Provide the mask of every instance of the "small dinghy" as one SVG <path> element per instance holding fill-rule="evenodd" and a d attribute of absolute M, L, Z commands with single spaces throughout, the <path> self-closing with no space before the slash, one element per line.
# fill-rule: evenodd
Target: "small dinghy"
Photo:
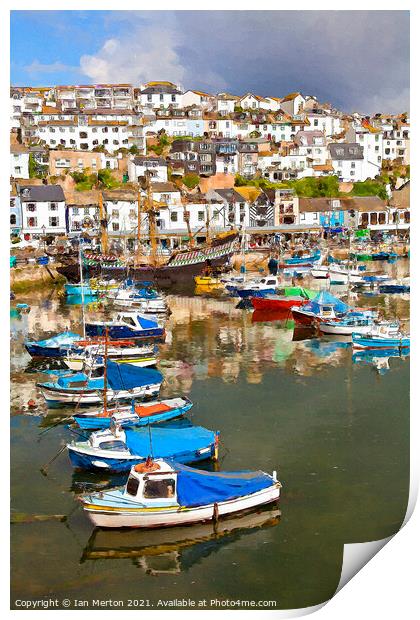
<path fill-rule="evenodd" d="M 175 459 L 179 462 L 186 463 L 191 463 L 213 458 L 217 461 L 218 455 L 218 441 L 219 433 L 208 430 L 202 427 L 170 428 L 147 427 L 149 428 L 124 429 L 114 426 L 109 429 L 92 433 L 88 441 L 71 443 L 67 445 L 71 463 L 74 467 L 86 470 L 98 470 L 114 472 L 120 472 L 129 471 L 133 465 L 145 462 L 152 449 L 157 458 Z"/>
<path fill-rule="evenodd" d="M 137 427 L 164 422 L 184 416 L 192 407 L 192 403 L 186 396 L 164 400 L 147 402 L 114 409 L 81 412 L 72 417 L 81 429 L 93 430 L 105 428 L 109 428 L 112 423 L 121 427 Z"/>
<path fill-rule="evenodd" d="M 56 382 L 36 383 L 46 401 L 51 404 L 77 404 L 84 405 L 103 402 L 104 394 L 109 402 L 139 398 L 146 398 L 156 396 L 159 392 L 163 377 L 158 370 L 139 368 L 130 364 L 121 364 L 108 360 L 105 367 L 105 373 L 101 374 L 102 368 L 92 372 L 90 376 L 85 373 L 78 373 L 59 377 Z"/>
<path fill-rule="evenodd" d="M 92 322 L 86 323 L 86 335 L 92 337 L 101 336 L 105 336 L 105 331 L 108 330 L 108 334 L 111 339 L 160 339 L 165 337 L 165 331 L 156 318 L 152 316 L 145 316 L 134 311 L 130 312 L 120 312 L 114 320 L 107 322 Z"/>
<path fill-rule="evenodd" d="M 119 291 L 115 296 L 109 296 L 115 306 L 120 306 L 126 308 L 132 308 L 137 310 L 141 313 L 152 314 L 168 314 L 170 311 L 165 299 L 156 292 L 149 289 L 139 290 L 141 291 L 125 289 Z"/>
<path fill-rule="evenodd" d="M 157 353 L 157 346 L 153 344 L 139 346 L 135 346 L 135 341 L 123 340 L 116 340 L 107 343 L 107 358 L 124 363 L 128 363 L 140 367 L 155 366 L 158 360 Z M 104 339 L 98 339 L 95 341 L 91 340 L 85 341 L 81 340 L 75 343 L 74 348 L 70 349 L 63 361 L 68 368 L 74 371 L 83 371 L 86 367 L 91 368 L 96 368 L 104 365 L 105 346 Z"/>
<path fill-rule="evenodd" d="M 355 333 L 352 335 L 353 349 L 401 349 L 410 347 L 410 334 L 405 334 L 401 331 L 398 323 L 392 323 L 394 324 L 382 325 L 373 327 L 367 334 L 359 334 Z"/>
<path fill-rule="evenodd" d="M 359 313 L 349 313 L 344 319 L 337 321 L 321 321 L 318 325 L 319 331 L 324 334 L 339 335 L 346 335 L 350 336 L 354 333 L 362 334 L 367 333 L 372 329 L 373 324 L 373 320 L 359 315 Z"/>
<path fill-rule="evenodd" d="M 281 484 L 277 481 L 276 472 L 271 475 L 261 471 L 225 472 L 217 473 L 197 470 L 176 462 L 158 459 L 154 461 L 148 459 L 145 463 L 132 467 L 125 487 L 103 492 L 84 495 L 79 498 L 88 517 L 95 526 L 116 528 L 131 527 L 145 528 L 187 525 L 195 523 L 216 520 L 224 516 L 236 514 L 267 504 L 278 502 L 280 496 Z"/>
<path fill-rule="evenodd" d="M 68 331 L 56 335 L 48 339 L 37 341 L 27 341 L 23 344 L 31 357 L 64 357 L 75 342 L 81 339 L 81 335 Z"/>
<path fill-rule="evenodd" d="M 243 299 L 250 297 L 263 297 L 269 294 L 274 294 L 279 284 L 278 280 L 276 276 L 267 276 L 258 280 L 252 281 L 236 288 L 236 294 Z"/>

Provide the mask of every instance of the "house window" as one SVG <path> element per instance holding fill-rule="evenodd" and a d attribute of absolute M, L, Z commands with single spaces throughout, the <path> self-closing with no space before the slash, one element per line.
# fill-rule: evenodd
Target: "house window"
<path fill-rule="evenodd" d="M 314 126 L 317 127 L 318 125 L 318 119 L 314 119 Z"/>
<path fill-rule="evenodd" d="M 114 127 L 113 129 L 112 127 L 112 131 L 115 133 L 119 132 L 118 131 L 118 127 Z"/>
<path fill-rule="evenodd" d="M 119 224 L 118 222 L 115 222 L 112 224 L 112 228 L 114 232 L 119 231 Z"/>
<path fill-rule="evenodd" d="M 152 95 L 150 94 L 147 95 L 147 100 L 148 102 L 152 102 Z"/>
<path fill-rule="evenodd" d="M 176 101 L 176 96 L 175 95 L 171 95 L 171 101 L 174 102 Z"/>
<path fill-rule="evenodd" d="M 78 221 L 74 221 L 72 224 L 72 229 L 77 231 L 81 229 L 81 223 Z"/>
<path fill-rule="evenodd" d="M 85 207 L 84 210 L 84 214 L 85 216 L 90 214 L 90 210 L 89 207 Z"/>
<path fill-rule="evenodd" d="M 59 218 L 55 216 L 51 217 L 49 217 L 49 226 L 52 227 L 57 227 L 59 224 Z"/>
<path fill-rule="evenodd" d="M 36 210 L 36 205 L 33 203 L 28 203 L 27 210 L 27 211 L 31 212 L 35 212 Z"/>
<path fill-rule="evenodd" d="M 56 211 L 58 210 L 58 206 L 57 203 L 50 203 L 50 211 Z"/>
<path fill-rule="evenodd" d="M 113 209 L 112 212 L 112 218 L 118 219 L 119 215 L 119 210 L 117 209 Z"/>
<path fill-rule="evenodd" d="M 78 215 L 79 213 L 79 208 L 77 207 L 73 207 L 73 215 Z"/>
<path fill-rule="evenodd" d="M 135 219 L 137 215 L 136 210 L 134 209 L 130 209 L 129 214 L 130 219 Z"/>
<path fill-rule="evenodd" d="M 377 225 L 378 220 L 377 213 L 371 213 L 370 216 L 370 224 L 373 225 Z"/>
<path fill-rule="evenodd" d="M 386 223 L 386 214 L 384 212 L 380 212 L 382 213 L 379 213 L 379 224 L 382 225 Z"/>
<path fill-rule="evenodd" d="M 306 214 L 305 213 L 301 213 L 301 221 L 305 221 L 306 217 Z"/>
<path fill-rule="evenodd" d="M 410 223 L 410 213 L 409 211 L 405 211 L 404 214 L 404 222 L 406 223 Z"/>
<path fill-rule="evenodd" d="M 21 167 L 15 167 L 14 170 L 15 170 L 15 174 L 21 174 Z"/>
<path fill-rule="evenodd" d="M 31 218 L 27 218 L 27 227 L 37 227 L 37 218 L 35 217 L 29 217 Z"/>
<path fill-rule="evenodd" d="M 16 225 L 16 214 L 11 214 L 10 217 L 10 224 L 12 225 Z"/>
<path fill-rule="evenodd" d="M 159 97 L 160 101 L 163 101 L 164 99 L 164 98 L 163 94 L 160 94 Z"/>
<path fill-rule="evenodd" d="M 171 212 L 170 217 L 171 222 L 177 222 L 178 220 L 178 213 L 176 212 Z"/>

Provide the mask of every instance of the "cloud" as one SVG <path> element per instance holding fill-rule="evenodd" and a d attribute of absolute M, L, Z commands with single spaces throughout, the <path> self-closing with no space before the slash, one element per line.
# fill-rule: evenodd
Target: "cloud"
<path fill-rule="evenodd" d="M 23 67 L 24 71 L 31 75 L 40 74 L 51 74 L 65 72 L 79 72 L 80 68 L 77 66 L 73 66 L 67 65 L 59 61 L 48 64 L 41 63 L 37 60 L 33 60 L 31 64 Z"/>

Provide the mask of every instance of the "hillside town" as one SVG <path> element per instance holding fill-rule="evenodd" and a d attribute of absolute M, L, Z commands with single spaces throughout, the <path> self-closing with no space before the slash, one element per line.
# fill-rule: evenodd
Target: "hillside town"
<path fill-rule="evenodd" d="M 142 248 L 147 251 L 150 220 L 145 205 L 148 191 L 156 208 L 156 232 L 158 251 L 165 253 L 192 239 L 199 244 L 214 233 L 245 229 L 251 244 L 262 244 L 270 235 L 281 234 L 293 239 L 312 234 L 337 233 L 348 228 L 369 230 L 372 237 L 390 234 L 404 238 L 409 235 L 410 121 L 408 113 L 393 115 L 380 112 L 368 117 L 358 113 L 347 114 L 313 96 L 294 92 L 281 97 L 247 93 L 241 96 L 227 93 L 210 94 L 165 81 L 157 81 L 135 86 L 128 84 L 107 84 L 43 87 L 12 87 L 10 93 L 10 228 L 12 248 L 53 244 L 57 238 L 87 235 L 94 245 L 104 219 L 112 251 L 133 250 L 141 232 Z M 149 185 L 139 182 L 147 177 Z"/>

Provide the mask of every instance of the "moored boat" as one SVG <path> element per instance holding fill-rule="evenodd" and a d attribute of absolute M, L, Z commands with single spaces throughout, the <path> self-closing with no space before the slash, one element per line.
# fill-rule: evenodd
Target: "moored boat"
<path fill-rule="evenodd" d="M 156 401 L 152 401 L 121 407 L 95 411 L 79 412 L 72 417 L 81 429 L 93 430 L 107 428 L 113 423 L 121 427 L 129 426 L 134 427 L 160 423 L 175 419 L 183 416 L 193 407 L 192 402 L 186 396 L 175 398 Z"/>
<path fill-rule="evenodd" d="M 165 331 L 154 316 L 145 316 L 135 311 L 119 312 L 114 320 L 106 322 L 86 322 L 86 335 L 92 337 L 101 336 L 105 336 L 105 331 L 108 330 L 108 334 L 111 339 L 162 339 L 165 335 Z"/>
<path fill-rule="evenodd" d="M 33 357 L 52 357 L 56 358 L 65 356 L 68 350 L 73 346 L 75 342 L 81 339 L 81 335 L 68 331 L 66 331 L 50 338 L 44 340 L 34 341 L 25 341 L 24 345 L 29 354 Z"/>
<path fill-rule="evenodd" d="M 104 392 L 109 402 L 124 400 L 131 400 L 135 398 L 144 398 L 153 397 L 159 392 L 163 377 L 159 371 L 146 368 L 139 368 L 130 364 L 121 364 L 108 360 L 106 364 L 106 379 L 101 368 L 89 374 L 85 373 L 73 373 L 69 375 L 61 376 L 54 382 L 37 383 L 36 386 L 49 404 L 76 404 L 80 405 L 102 403 Z"/>
<path fill-rule="evenodd" d="M 355 349 L 406 349 L 410 347 L 410 335 L 403 333 L 400 329 L 398 324 L 391 324 L 374 327 L 368 333 L 362 334 L 353 333 L 352 337 L 353 347 Z"/>
<path fill-rule="evenodd" d="M 196 470 L 179 463 L 161 459 L 132 468 L 125 487 L 103 492 L 83 496 L 79 498 L 88 517 L 95 526 L 104 527 L 152 527 L 185 525 L 215 519 L 279 501 L 281 485 L 277 480 L 276 473 L 270 475 L 261 471 L 251 472 L 227 472 L 215 473 Z"/>
<path fill-rule="evenodd" d="M 116 426 L 105 430 L 97 431 L 91 434 L 88 441 L 71 443 L 67 445 L 70 461 L 74 467 L 89 470 L 103 470 L 115 472 L 129 471 L 133 465 L 145 462 L 152 449 L 157 458 L 175 459 L 179 463 L 193 463 L 213 458 L 217 460 L 218 456 L 218 449 L 219 433 L 200 427 L 192 426 L 184 428 L 166 428 L 156 427 L 123 429 Z"/>

